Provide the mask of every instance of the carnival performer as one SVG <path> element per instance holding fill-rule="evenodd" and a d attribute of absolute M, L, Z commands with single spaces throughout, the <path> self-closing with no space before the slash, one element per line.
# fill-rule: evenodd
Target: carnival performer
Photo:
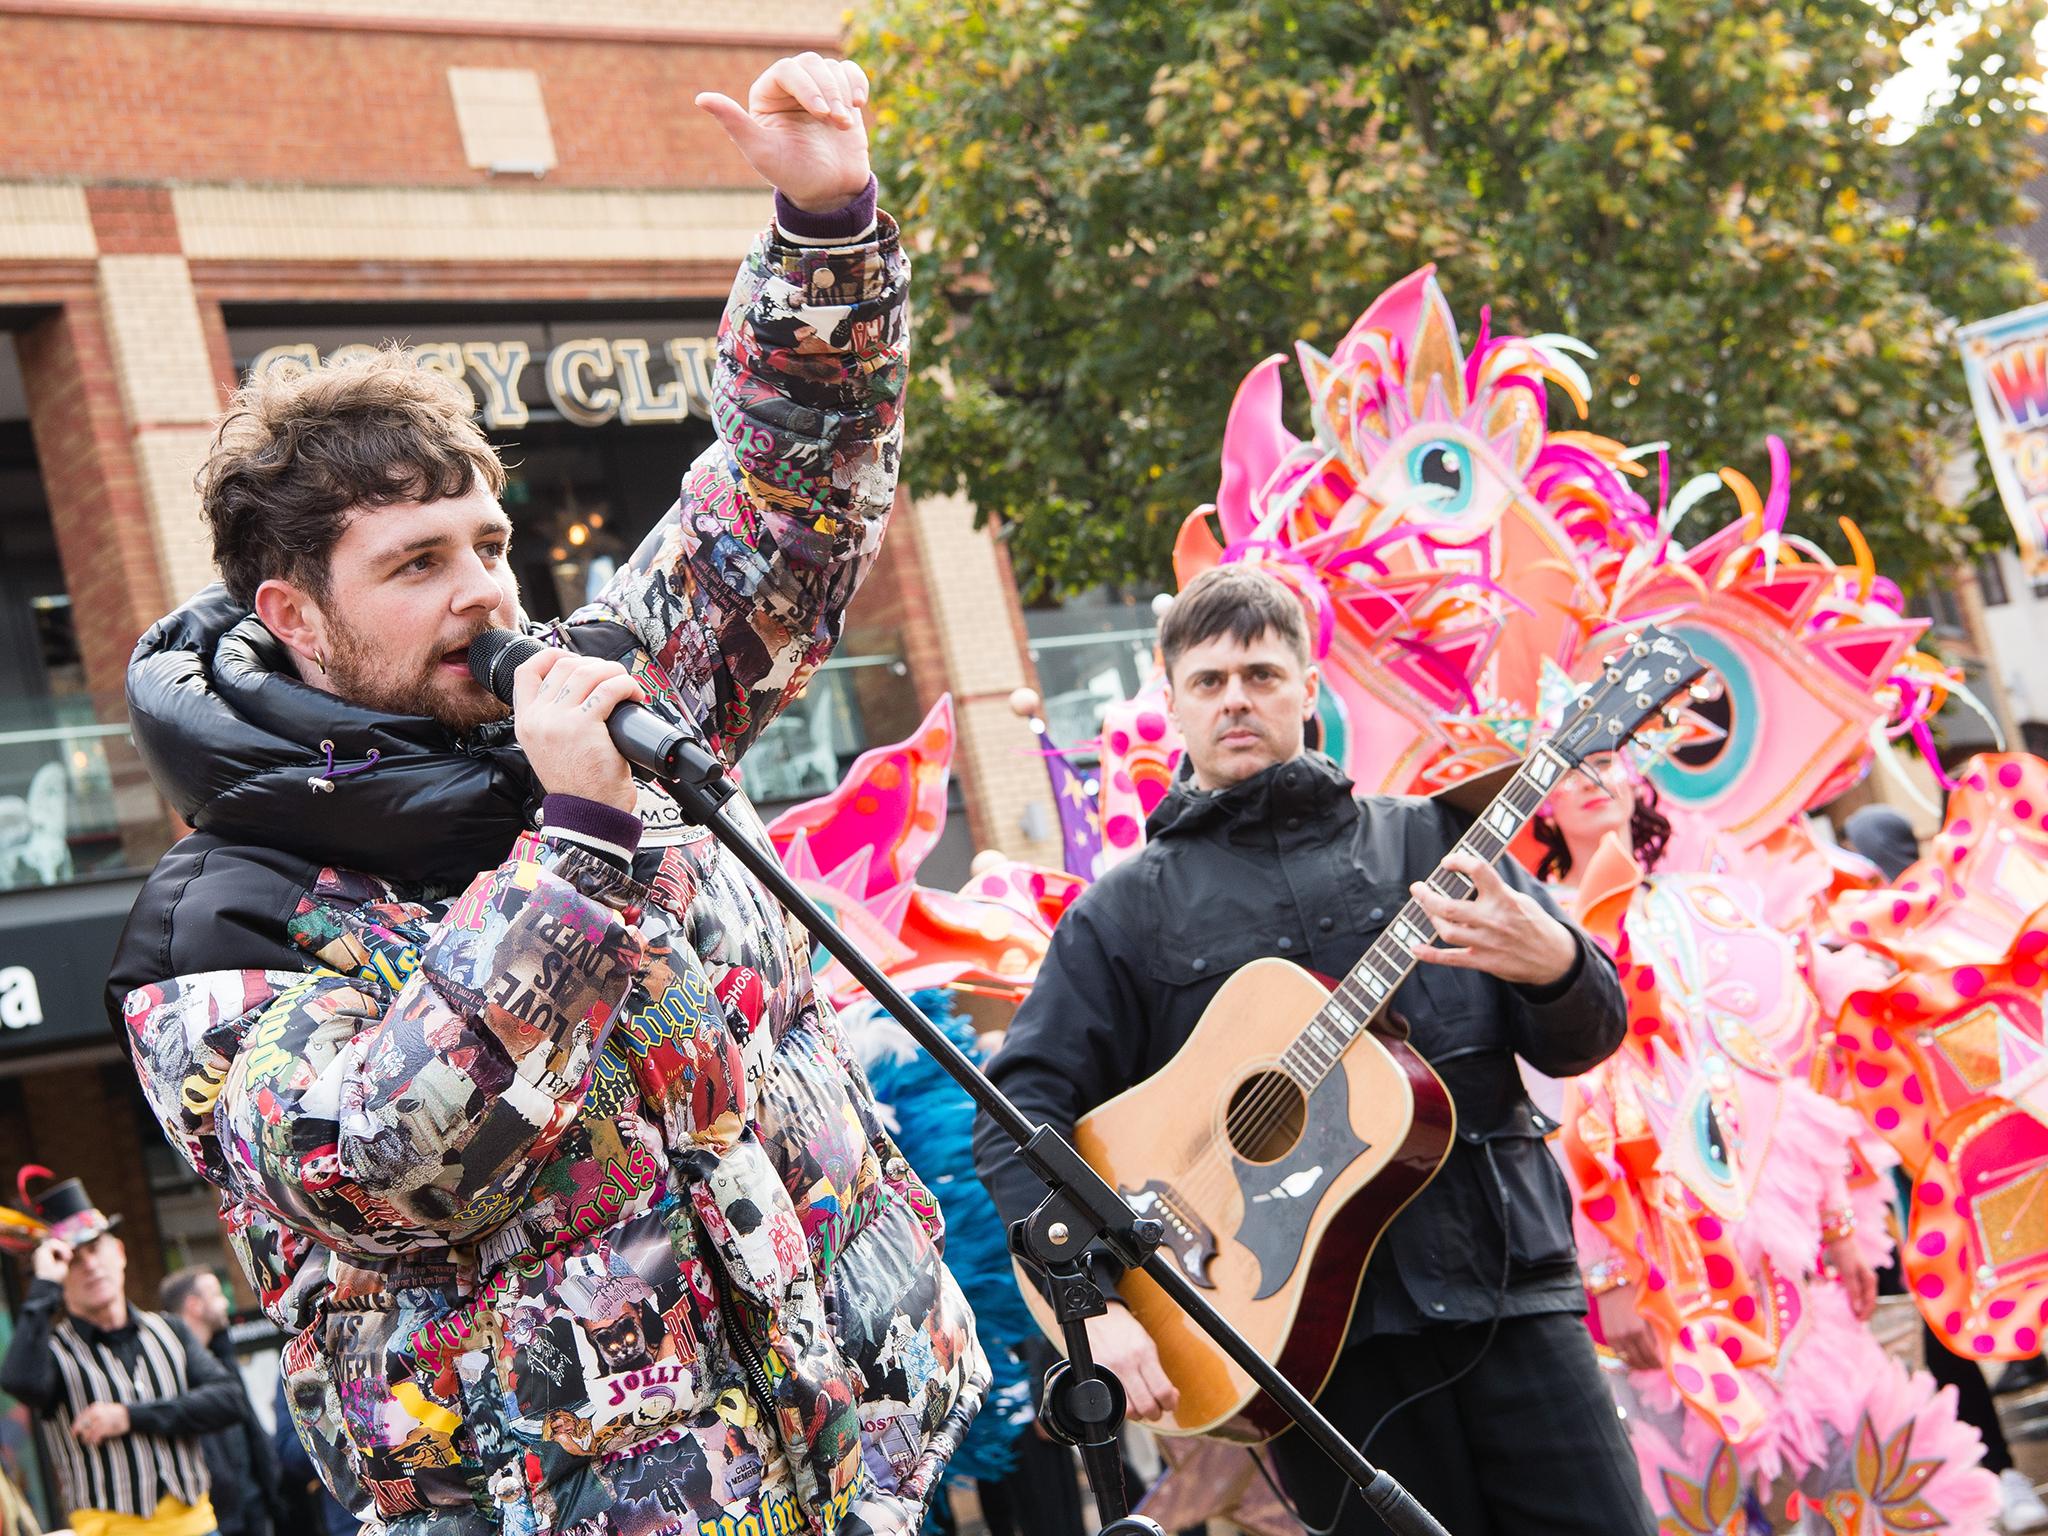
<path fill-rule="evenodd" d="M 2000 1525 L 2009 1534 L 2048 1528 L 2048 1503 L 2043 1502 L 2029 1477 L 2017 1468 L 1997 1413 L 1995 1394 L 2007 1388 L 1989 1384 L 1978 1361 L 1956 1351 L 1923 1319 L 1921 1323 L 1923 1357 L 1930 1376 L 1956 1391 L 1958 1417 L 1978 1430 L 1985 1447 L 1983 1466 L 1999 1478 L 2001 1502 Z M 1900 879 L 1919 858 L 1919 844 L 1910 821 L 1901 811 L 1883 803 L 1859 807 L 1846 818 L 1842 830 L 1845 844 L 1876 867 L 1880 883 L 1888 885 Z M 1830 1011 L 1837 1017 L 1856 978 L 1845 978 L 1844 994 Z M 2039 1355 L 2007 1367 L 2007 1371 L 2040 1365 Z M 1882 986 L 1887 978 L 1880 973 L 1875 984 Z"/>
<path fill-rule="evenodd" d="M 1838 972 L 1802 931 L 1830 897 L 1836 875 L 1796 815 L 1842 790 L 1867 766 L 1873 729 L 1915 730 L 1950 679 L 1910 647 L 1922 625 L 1906 618 L 1852 528 L 1859 564 L 1848 573 L 1781 529 L 1790 505 L 1788 455 L 1775 440 L 1766 490 L 1732 470 L 1688 481 L 1674 496 L 1660 456 L 1654 508 L 1625 484 L 1644 456 L 1584 434 L 1547 434 L 1519 408 L 1556 382 L 1584 406 L 1568 339 L 1481 336 L 1468 356 L 1426 272 L 1381 296 L 1329 359 L 1301 348 L 1317 434 L 1298 444 L 1278 422 L 1277 359 L 1249 375 L 1231 415 L 1216 514 L 1229 543 L 1215 541 L 1201 516 L 1190 520 L 1175 555 L 1182 578 L 1213 562 L 1260 562 L 1295 588 L 1319 625 L 1325 720 L 1346 762 L 1389 788 L 1430 789 L 1519 754 L 1576 668 L 1632 623 L 1673 623 L 1723 684 L 1717 701 L 1688 719 L 1657 770 L 1672 799 L 1665 831 L 1677 871 L 1740 870 L 1757 883 L 1735 904 L 1802 1045 L 1743 1081 L 1717 1050 L 1665 1051 L 1671 1072 L 1716 1074 L 1755 1100 L 1750 1119 L 1773 1127 L 1757 1138 L 1743 1176 L 1790 1196 L 1799 1169 L 1780 1170 L 1776 1126 L 1788 1097 L 1813 1178 L 1790 1226 L 1750 1229 L 1742 1240 L 1779 1243 L 1775 1266 L 1797 1276 L 1819 1261 L 1821 1218 L 1844 1210 L 1857 1122 L 1803 1083 L 1823 1034 L 1803 964 Z M 1870 1475 L 1846 1448 L 1861 1445 L 1863 1420 L 1824 1436 L 1792 1409 L 1815 1381 L 1775 1387 L 1777 1464 L 1812 1468 L 1821 1505 L 1802 1504 L 1802 1516 L 1859 1531 L 1887 1516 L 1965 1530 L 1991 1508 L 1966 1435 L 1943 1435 L 1946 1405 L 1922 1412 L 1929 1383 L 1898 1377 L 1861 1407 L 1912 1472 L 1880 1457 Z M 1734 1450 L 1694 1468 L 1666 1457 L 1679 1485 L 1653 1474 L 1649 1491 L 1666 1510 L 1687 1482 L 1697 1497 L 1675 1516 L 1713 1530 L 1744 1521 L 1747 1478 Z M 1777 1363 L 1776 1335 L 1761 1334 L 1745 1367 L 1729 1360 L 1730 1333 L 1686 1347 L 1712 1417 L 1701 1416 L 1711 1452 L 1742 1409 L 1747 1371 Z M 1743 516 L 1688 550 L 1672 536 L 1687 512 L 1722 488 L 1735 492 Z M 1716 996 L 1686 997 L 1685 986 L 1747 979 L 1704 976 L 1698 966 L 1667 982 L 1679 1022 Z M 1744 1254 L 1727 1218 L 1709 1216 L 1725 1247 L 1714 1268 L 1736 1274 Z M 1835 1321 L 1878 1349 L 1834 1285 Z M 1673 1375 L 1669 1432 L 1675 1452 L 1685 1423 Z M 1854 1188 L 1866 1203 L 1881 1193 L 1863 1157 Z M 1914 1501 L 1939 1473 L 1943 1510 Z M 1757 1294 L 1750 1324 L 1768 1331 L 1775 1314 Z M 1683 883 L 1661 906 L 1691 921 Z M 1857 1242 L 1843 1235 L 1838 1260 L 1851 1263 Z M 1627 1073 L 1637 1050 L 1602 1072 Z"/>
<path fill-rule="evenodd" d="M 1865 1325 L 1875 1307 L 1875 1270 L 1888 1256 L 1884 1184 L 1850 1179 L 1858 1118 L 1808 1085 L 1822 1020 L 1793 942 L 1763 918 L 1761 894 L 1737 878 L 1658 870 L 1671 828 L 1625 752 L 1554 792 L 1536 826 L 1545 850 L 1541 868 L 1593 935 L 1613 949 L 1631 1011 L 1625 1046 L 1594 1071 L 1563 1084 L 1559 1152 L 1575 1190 L 1580 1249 L 1599 1336 L 1627 1370 L 1612 1377 L 1649 1499 L 1670 1532 L 1744 1532 L 1761 1518 L 1761 1493 L 1780 1480 L 1793 1486 L 1802 1531 L 1983 1531 L 1999 1508 L 1999 1485 L 1978 1466 L 1982 1443 L 1955 1419 L 1953 1395 L 1892 1359 Z M 1858 1465 L 1866 1444 L 1879 1452 L 1874 1465 Z"/>
<path fill-rule="evenodd" d="M 784 911 L 656 785 L 635 779 L 604 728 L 613 706 L 639 697 L 699 725 L 712 749 L 735 762 L 828 654 L 881 538 L 899 471 L 908 274 L 894 221 L 874 211 L 859 67 L 806 54 L 771 64 L 740 103 L 699 98 L 777 193 L 776 217 L 743 261 L 719 335 L 712 446 L 682 473 L 680 497 L 592 605 L 555 627 L 526 626 L 508 559 L 503 466 L 474 423 L 468 392 L 392 350 L 355 364 L 250 380 L 222 422 L 199 483 L 223 580 L 151 628 L 130 664 L 129 703 L 139 749 L 168 801 L 197 829 L 166 855 L 139 895 L 109 983 L 144 1090 L 172 1144 L 222 1195 L 223 1220 L 263 1307 L 288 1336 L 282 1363 L 299 1432 L 328 1485 L 372 1530 L 415 1536 L 647 1536 L 657 1530 L 912 1533 L 988 1382 L 969 1311 L 941 1260 L 937 1209 L 891 1141 Z M 516 718 L 469 674 L 469 645 L 494 627 L 529 627 L 549 645 L 515 677 Z"/>
<path fill-rule="evenodd" d="M 237 1423 L 241 1393 L 239 1380 L 174 1318 L 130 1306 L 125 1293 L 126 1252 L 114 1228 L 122 1218 L 101 1213 L 77 1179 L 66 1179 L 37 1192 L 31 1199 L 47 1231 L 33 1253 L 33 1277 L 0 1367 L 0 1387 L 34 1411 L 67 1525 L 81 1536 L 212 1536 L 218 1529 L 202 1438 Z M 25 1197 L 28 1177 L 49 1171 L 32 1165 L 20 1180 Z"/>
<path fill-rule="evenodd" d="M 2048 984 L 2048 762 L 2028 754 L 1996 753 L 1973 758 L 1949 781 L 1946 820 L 1924 854 L 1883 887 L 1839 896 L 1830 914 L 1836 933 L 1885 957 L 1890 974 L 1849 994 L 1836 1038 L 1856 1104 L 1902 1158 L 1912 1191 L 1911 1216 L 1902 1260 L 1908 1286 L 1928 1324 L 1949 1348 L 1978 1360 L 2026 1359 L 2040 1352 L 2048 1316 L 2048 1228 L 2041 1223 L 2048 1189 L 2048 1046 L 2043 1029 L 2044 984 Z"/>

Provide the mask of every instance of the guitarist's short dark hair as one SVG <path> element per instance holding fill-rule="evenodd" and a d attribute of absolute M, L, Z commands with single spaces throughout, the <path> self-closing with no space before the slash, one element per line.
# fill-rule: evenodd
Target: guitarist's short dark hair
<path fill-rule="evenodd" d="M 1303 602 L 1285 582 L 1255 564 L 1236 562 L 1219 565 L 1200 574 L 1175 598 L 1159 625 L 1158 640 L 1163 668 L 1171 681 L 1177 660 L 1188 648 L 1229 632 L 1242 646 L 1269 632 L 1276 635 L 1294 651 L 1306 669 L 1312 659 Z"/>

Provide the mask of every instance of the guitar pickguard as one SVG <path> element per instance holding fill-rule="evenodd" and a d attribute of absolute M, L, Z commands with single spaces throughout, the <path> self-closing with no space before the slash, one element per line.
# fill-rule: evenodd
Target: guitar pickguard
<path fill-rule="evenodd" d="M 1332 1179 L 1370 1147 L 1351 1130 L 1348 1076 L 1340 1069 L 1327 1076 L 1310 1095 L 1303 1137 L 1285 1156 L 1273 1162 L 1255 1163 L 1233 1157 L 1233 1164 L 1243 1198 L 1244 1215 L 1235 1237 L 1258 1261 L 1261 1276 L 1254 1299 L 1265 1299 L 1282 1289 L 1298 1265 L 1310 1223 L 1322 1193 Z"/>
<path fill-rule="evenodd" d="M 1180 1271 L 1191 1283 L 1206 1289 L 1215 1289 L 1215 1283 L 1208 1272 L 1217 1252 L 1215 1237 L 1205 1222 L 1188 1211 L 1169 1186 L 1155 1179 L 1138 1189 L 1120 1188 L 1120 1192 L 1140 1218 L 1149 1217 L 1159 1220 L 1166 1231 L 1161 1246 L 1169 1252 Z"/>

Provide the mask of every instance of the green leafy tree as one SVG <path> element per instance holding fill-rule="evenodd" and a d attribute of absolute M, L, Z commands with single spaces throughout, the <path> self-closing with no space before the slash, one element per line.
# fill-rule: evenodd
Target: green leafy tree
<path fill-rule="evenodd" d="M 909 473 L 921 491 L 962 489 L 1005 528 L 1026 585 L 1051 595 L 1102 582 L 1164 583 L 1179 520 L 1215 493 L 1220 433 L 1235 385 L 1257 360 L 1301 337 L 1328 347 L 1382 287 L 1433 260 L 1469 339 L 1485 303 L 1497 331 L 1565 331 L 1599 350 L 1590 428 L 1633 443 L 1668 439 L 1686 472 L 1732 464 L 1762 477 L 1765 434 L 1780 433 L 1794 450 L 1794 528 L 1841 550 L 1836 515 L 1859 521 L 1887 571 L 1906 583 L 2002 528 L 1987 476 L 1955 507 L 1956 466 L 1978 455 L 1952 342 L 1952 325 L 2033 301 L 2042 289 L 2008 232 L 2032 214 L 2018 190 L 2034 172 L 2037 0 L 1975 4 L 1946 24 L 1964 35 L 1951 72 L 1906 132 L 1873 105 L 1909 37 L 1942 18 L 1895 0 L 1566 0 L 1535 6 L 1476 0 L 1092 0 L 881 0 L 860 15 L 854 45 L 877 79 L 878 157 L 887 194 L 921 256 L 925 317 Z"/>

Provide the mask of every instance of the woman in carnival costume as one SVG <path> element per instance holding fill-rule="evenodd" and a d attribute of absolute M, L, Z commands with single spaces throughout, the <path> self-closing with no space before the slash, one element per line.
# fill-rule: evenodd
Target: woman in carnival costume
<path fill-rule="evenodd" d="M 1564 1084 L 1559 1148 L 1578 1199 L 1580 1251 L 1600 1337 L 1626 1369 L 1613 1379 L 1653 1505 L 1670 1532 L 1740 1532 L 1764 1528 L 1759 1493 L 1776 1479 L 1792 1480 L 1800 1529 L 1843 1533 L 1984 1530 L 1998 1503 L 1975 1433 L 1955 1422 L 1952 1396 L 1889 1357 L 1865 1325 L 1876 1299 L 1872 1270 L 1888 1257 L 1884 1186 L 1868 1177 L 1851 1182 L 1860 1122 L 1808 1083 L 1822 1023 L 1793 942 L 1760 917 L 1760 892 L 1726 876 L 1654 873 L 1667 828 L 1632 764 L 1619 757 L 1599 767 L 1600 786 L 1570 785 L 1550 800 L 1545 872 L 1575 882 L 1579 921 L 1614 951 L 1631 999 L 1631 1034 L 1622 1051 L 1594 1073 Z"/>

